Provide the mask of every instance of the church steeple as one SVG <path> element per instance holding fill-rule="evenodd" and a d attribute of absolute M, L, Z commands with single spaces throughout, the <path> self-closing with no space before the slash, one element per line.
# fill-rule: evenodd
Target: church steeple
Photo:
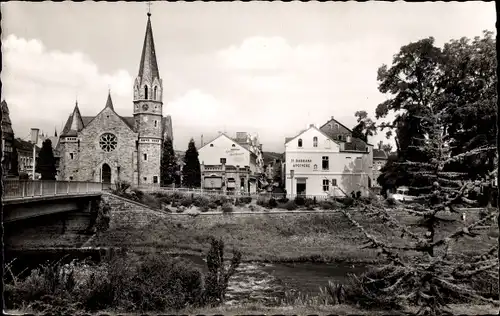
<path fill-rule="evenodd" d="M 140 64 L 138 76 L 141 80 L 141 84 L 148 80 L 151 84 L 155 79 L 160 79 L 159 74 L 158 66 L 156 57 L 155 48 L 152 29 L 150 16 L 152 15 L 148 11 L 148 18 L 145 36 L 143 46 Z"/>
<path fill-rule="evenodd" d="M 143 43 L 141 58 L 139 67 L 139 71 L 134 84 L 134 102 L 143 101 L 153 101 L 162 102 L 162 81 L 160 77 L 153 36 L 151 17 L 151 13 L 148 12 L 148 15 L 145 35 Z M 134 111 L 137 112 L 142 105 L 136 104 Z M 158 107 L 161 107 L 161 104 L 157 104 Z"/>
<path fill-rule="evenodd" d="M 106 107 L 108 107 L 114 111 L 114 109 L 110 93 L 110 91 L 108 91 L 108 96 L 106 104 L 105 108 Z"/>

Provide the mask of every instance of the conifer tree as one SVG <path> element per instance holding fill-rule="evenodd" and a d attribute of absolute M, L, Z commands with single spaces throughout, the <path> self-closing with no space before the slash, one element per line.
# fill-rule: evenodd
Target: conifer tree
<path fill-rule="evenodd" d="M 182 185 L 189 188 L 199 188 L 201 185 L 201 173 L 200 164 L 198 156 L 198 152 L 195 145 L 194 141 L 191 137 L 188 147 L 187 151 L 185 153 L 184 162 L 184 166 L 182 172 L 183 177 L 182 180 Z"/>
<path fill-rule="evenodd" d="M 470 197 L 472 192 L 483 183 L 479 181 L 469 181 L 467 172 L 453 172 L 447 167 L 457 160 L 495 150 L 495 147 L 483 147 L 453 156 L 450 147 L 446 141 L 448 135 L 442 123 L 444 110 L 436 114 L 431 106 L 426 115 L 417 118 L 429 128 L 425 139 L 421 139 L 413 146 L 414 150 L 429 157 L 429 162 L 413 161 L 396 162 L 406 167 L 414 178 L 418 179 L 419 187 L 414 187 L 420 194 L 413 203 L 400 205 L 393 211 L 389 210 L 383 205 L 359 205 L 361 212 L 366 216 L 373 216 L 380 219 L 393 229 L 394 236 L 380 235 L 376 231 L 370 232 L 355 219 L 349 211 L 341 210 L 344 214 L 366 237 L 367 247 L 377 249 L 389 259 L 389 263 L 363 279 L 359 280 L 364 295 L 381 304 L 389 304 L 393 306 L 414 305 L 419 307 L 418 315 L 439 315 L 450 314 L 447 307 L 451 300 L 459 298 L 470 302 L 479 301 L 492 303 L 493 301 L 480 295 L 472 286 L 470 279 L 486 273 L 486 278 L 498 279 L 496 251 L 498 244 L 477 257 L 451 257 L 450 247 L 464 241 L 462 237 L 476 237 L 481 234 L 477 229 L 479 225 L 491 224 L 493 218 L 498 215 L 498 209 L 489 208 L 485 216 L 471 223 L 465 223 L 450 233 L 442 228 L 455 221 L 450 219 L 450 215 L 464 212 L 459 207 L 477 205 Z M 417 218 L 417 225 L 409 225 L 395 219 L 404 213 L 409 217 Z"/>
<path fill-rule="evenodd" d="M 161 175 L 162 185 L 170 185 L 176 182 L 177 163 L 175 154 L 171 138 L 167 137 L 163 144 L 162 149 L 161 171 Z"/>
<path fill-rule="evenodd" d="M 38 156 L 38 160 L 36 166 L 36 172 L 41 173 L 41 180 L 55 180 L 56 178 L 57 171 L 55 166 L 56 162 L 53 152 L 51 140 L 47 139 L 42 143 L 42 147 Z"/>

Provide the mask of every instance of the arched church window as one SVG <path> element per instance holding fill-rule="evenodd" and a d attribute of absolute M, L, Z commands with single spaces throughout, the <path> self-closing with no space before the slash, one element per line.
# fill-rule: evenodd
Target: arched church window
<path fill-rule="evenodd" d="M 298 139 L 298 147 L 302 147 L 302 139 Z"/>
<path fill-rule="evenodd" d="M 148 99 L 148 88 L 145 84 L 144 89 L 145 100 L 146 99 Z"/>
<path fill-rule="evenodd" d="M 318 145 L 318 138 L 317 137 L 313 137 L 313 147 L 317 147 Z"/>
<path fill-rule="evenodd" d="M 107 152 L 111 152 L 112 151 L 116 148 L 117 144 L 117 138 L 114 134 L 108 133 L 104 133 L 106 134 L 101 135 L 99 143 L 101 149 Z"/>
<path fill-rule="evenodd" d="M 156 100 L 157 100 L 157 86 L 154 87 L 153 95 L 153 99 Z"/>

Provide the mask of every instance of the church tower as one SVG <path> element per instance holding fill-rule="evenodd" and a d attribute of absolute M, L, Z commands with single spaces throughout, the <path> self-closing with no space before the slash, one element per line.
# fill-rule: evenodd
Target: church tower
<path fill-rule="evenodd" d="M 162 94 L 163 96 L 162 80 L 159 75 L 150 17 L 152 13 L 147 13 L 148 17 L 145 36 L 139 68 L 139 72 L 134 84 L 134 106 L 133 113 L 135 121 L 135 129 L 139 135 L 137 146 L 137 150 L 138 184 L 154 184 L 158 185 L 161 183 L 160 174 L 161 148 L 163 135 Z"/>

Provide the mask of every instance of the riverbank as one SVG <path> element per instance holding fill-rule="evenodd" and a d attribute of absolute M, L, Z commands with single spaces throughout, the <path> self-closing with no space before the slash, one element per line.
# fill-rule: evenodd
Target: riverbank
<path fill-rule="evenodd" d="M 223 306 L 211 308 L 190 309 L 186 309 L 179 311 L 166 311 L 161 314 L 191 315 L 206 315 L 210 314 L 217 315 L 247 315 L 251 314 L 256 315 L 315 315 L 325 314 L 346 315 L 405 315 L 391 310 L 372 310 L 368 311 L 356 308 L 355 306 L 347 305 L 317 306 L 298 306 L 266 307 L 259 304 L 248 304 L 243 306 Z M 491 305 L 480 305 L 450 304 L 450 311 L 455 315 L 494 315 L 498 313 L 498 307 Z M 91 313 L 85 312 L 85 315 L 118 315 L 127 316 L 138 315 L 135 313 L 127 313 L 111 311 L 101 311 L 97 313 Z M 33 311 L 27 310 L 5 310 L 6 315 L 20 316 L 22 315 L 33 314 Z M 151 315 L 159 313 L 157 312 L 147 313 L 145 312 L 140 314 Z M 406 311 L 411 311 L 416 312 L 415 308 L 410 308 Z"/>
<path fill-rule="evenodd" d="M 122 247 L 136 252 L 165 251 L 172 253 L 200 255 L 206 251 L 211 236 L 222 238 L 225 242 L 228 249 L 237 249 L 242 252 L 244 261 L 272 262 L 356 262 L 375 263 L 383 259 L 373 249 L 361 249 L 365 240 L 360 231 L 353 227 L 341 212 L 332 211 L 328 213 L 312 214 L 287 213 L 233 214 L 182 216 L 160 212 L 148 211 L 140 211 L 132 209 L 112 210 L 111 228 L 96 235 L 85 245 L 91 247 Z M 496 244 L 497 229 L 495 227 L 474 239 L 468 238 L 452 246 L 452 252 L 461 255 L 476 255 Z M 386 224 L 382 222 L 351 210 L 356 220 L 375 234 L 395 244 L 401 244 L 406 241 L 388 229 Z M 462 228 L 464 224 L 457 215 L 450 215 L 448 219 L 456 221 L 443 223 L 437 238 Z M 417 219 L 407 215 L 394 214 L 395 217 L 407 224 L 415 224 Z M 479 218 L 479 213 L 472 213 L 467 216 L 467 224 Z"/>

